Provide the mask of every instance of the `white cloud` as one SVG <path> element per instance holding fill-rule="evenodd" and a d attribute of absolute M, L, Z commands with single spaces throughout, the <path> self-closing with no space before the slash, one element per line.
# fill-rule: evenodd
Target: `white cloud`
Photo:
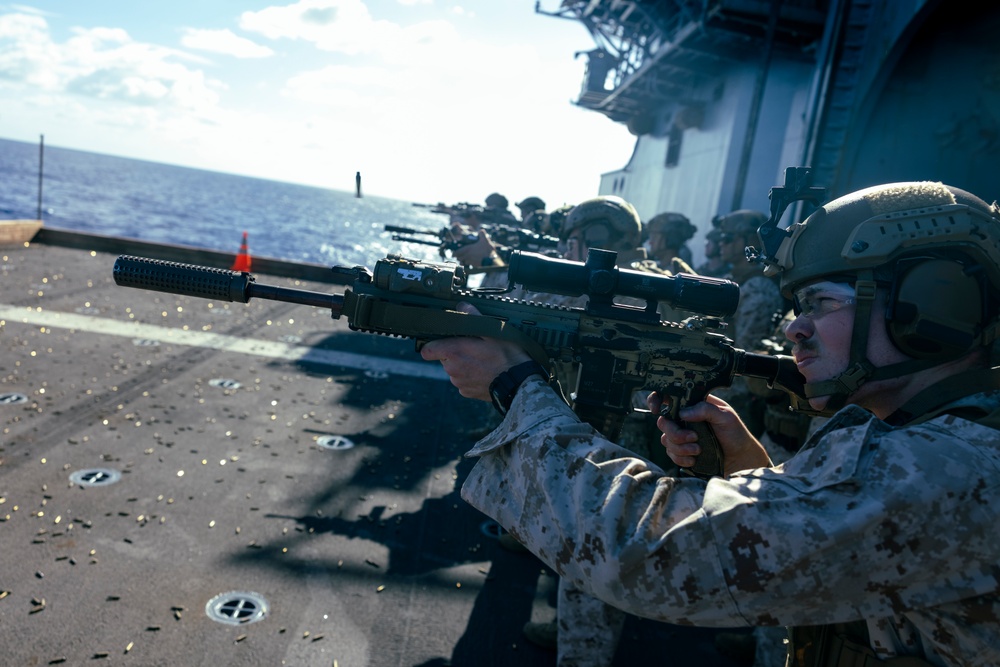
<path fill-rule="evenodd" d="M 359 0 L 301 0 L 294 4 L 283 6 L 274 6 L 255 12 L 249 11 L 242 14 L 239 21 L 240 28 L 252 32 L 256 32 L 270 39 L 287 39 L 300 40 L 311 43 L 321 50 L 352 55 L 368 52 L 396 39 L 400 31 L 399 26 L 388 21 L 373 19 L 364 3 Z"/>
<path fill-rule="evenodd" d="M 32 13 L 15 13 L 11 14 L 0 15 L 0 38 L 6 38 L 25 39 L 47 34 L 47 23 L 42 16 Z"/>
<path fill-rule="evenodd" d="M 376 114 L 380 105 L 371 102 L 376 98 L 380 99 L 387 94 L 393 94 L 401 79 L 384 68 L 364 66 L 331 65 L 322 69 L 301 73 L 289 79 L 282 93 L 289 98 L 303 103 L 322 107 L 329 110 L 351 108 Z"/>
<path fill-rule="evenodd" d="M 38 15 L 15 14 L 0 16 L 0 69 L 5 73 L 0 78 L 0 85 L 6 84 L 19 90 L 30 97 L 42 91 L 50 95 L 34 101 L 40 105 L 52 100 L 51 94 L 65 93 L 77 98 L 144 107 L 160 107 L 163 113 L 179 112 L 209 115 L 219 100 L 219 91 L 225 88 L 220 82 L 207 79 L 202 71 L 190 68 L 181 62 L 191 58 L 177 50 L 133 41 L 125 30 L 116 28 L 73 28 L 71 37 L 61 44 L 52 40 L 46 20 Z M 130 114 L 130 109 L 116 109 L 116 113 Z"/>
<path fill-rule="evenodd" d="M 190 28 L 186 28 L 183 32 L 181 41 L 182 45 L 188 48 L 229 55 L 239 58 L 260 58 L 272 56 L 275 52 L 268 47 L 256 43 L 251 40 L 238 36 L 229 29 L 213 30 Z"/>
<path fill-rule="evenodd" d="M 52 15 L 51 13 L 35 7 L 17 4 L 12 4 L 8 7 L 15 12 L 20 13 L 42 15 Z"/>

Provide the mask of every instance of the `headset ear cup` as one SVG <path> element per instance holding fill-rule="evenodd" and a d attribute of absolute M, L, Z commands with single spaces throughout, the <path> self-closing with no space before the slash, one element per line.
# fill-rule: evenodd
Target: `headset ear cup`
<path fill-rule="evenodd" d="M 975 348 L 984 317 L 981 285 L 976 276 L 968 274 L 958 262 L 942 259 L 917 262 L 896 279 L 887 327 L 892 342 L 904 353 L 914 358 L 944 361 L 956 358 Z"/>

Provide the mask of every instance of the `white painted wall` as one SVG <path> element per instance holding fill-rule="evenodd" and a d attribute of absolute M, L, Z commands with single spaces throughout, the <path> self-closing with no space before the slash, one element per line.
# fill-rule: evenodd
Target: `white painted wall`
<path fill-rule="evenodd" d="M 644 221 L 664 211 L 677 211 L 686 214 L 700 230 L 689 243 L 696 262 L 703 261 L 704 237 L 715 215 L 733 210 L 733 198 L 753 97 L 758 67 L 752 63 L 735 66 L 719 86 L 701 92 L 702 98 L 715 100 L 706 107 L 704 121 L 700 128 L 685 130 L 678 165 L 665 167 L 668 139 L 649 136 L 639 137 L 631 161 L 621 169 L 602 174 L 599 194 L 617 194 L 635 205 Z M 771 187 L 782 183 L 784 167 L 799 166 L 805 130 L 805 108 L 813 69 L 810 63 L 776 61 L 772 61 L 765 90 L 741 205 L 734 208 L 754 208 L 767 212 L 769 208 L 768 192 Z"/>

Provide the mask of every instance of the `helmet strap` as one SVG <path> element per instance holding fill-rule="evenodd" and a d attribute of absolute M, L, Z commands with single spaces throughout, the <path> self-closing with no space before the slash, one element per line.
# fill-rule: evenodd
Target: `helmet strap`
<path fill-rule="evenodd" d="M 856 310 L 852 334 L 851 347 L 851 365 L 856 367 L 865 364 L 870 371 L 875 366 L 867 359 L 867 347 L 869 341 L 871 318 L 876 292 L 876 283 L 873 278 L 873 270 L 865 270 L 860 272 L 855 287 Z M 857 379 L 856 390 L 865 380 L 867 375 Z"/>
<path fill-rule="evenodd" d="M 964 397 L 977 393 L 1000 390 L 1000 368 L 991 369 L 971 369 L 946 378 L 923 390 L 914 396 L 885 420 L 891 424 L 903 424 L 926 421 L 940 414 L 942 407 Z"/>

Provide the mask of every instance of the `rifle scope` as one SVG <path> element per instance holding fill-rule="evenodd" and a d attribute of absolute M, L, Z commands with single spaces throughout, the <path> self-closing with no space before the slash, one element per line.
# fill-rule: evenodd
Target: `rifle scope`
<path fill-rule="evenodd" d="M 585 263 L 553 258 L 535 253 L 520 251 L 513 251 L 509 261 L 508 276 L 512 283 L 523 285 L 526 290 L 572 296 L 583 296 L 610 301 L 615 296 L 635 297 L 650 302 L 664 302 L 676 309 L 724 318 L 735 313 L 739 300 L 739 285 L 729 280 L 687 274 L 667 275 L 619 268 L 615 265 L 617 252 L 591 248 Z"/>

